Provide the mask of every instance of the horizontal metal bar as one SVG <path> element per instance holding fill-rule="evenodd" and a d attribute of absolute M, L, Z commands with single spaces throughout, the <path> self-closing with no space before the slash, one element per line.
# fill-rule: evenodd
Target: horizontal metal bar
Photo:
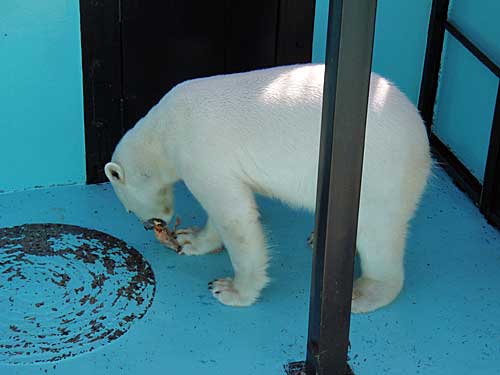
<path fill-rule="evenodd" d="M 472 42 L 455 26 L 447 19 L 444 23 L 446 30 L 452 34 L 462 45 L 466 48 L 484 65 L 494 74 L 500 79 L 500 67 L 496 64 Z"/>

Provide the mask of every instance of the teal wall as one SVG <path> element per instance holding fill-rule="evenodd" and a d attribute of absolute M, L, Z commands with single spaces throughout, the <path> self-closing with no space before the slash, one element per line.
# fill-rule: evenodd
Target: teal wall
<path fill-rule="evenodd" d="M 500 1 L 496 0 L 451 0 L 449 17 L 453 23 L 459 27 L 467 37 L 480 47 L 482 51 L 495 61 L 497 65 L 500 64 L 500 27 L 499 23 L 500 9 Z"/>
<path fill-rule="evenodd" d="M 455 39 L 449 33 L 445 39 L 441 76 L 434 121 L 434 131 L 442 141 L 452 149 L 457 156 L 479 180 L 483 180 L 498 84 L 498 79 Z M 452 0 L 449 17 L 456 26 L 485 53 L 498 64 L 500 64 L 500 24 L 497 19 L 500 14 L 500 0 Z"/>
<path fill-rule="evenodd" d="M 17 190 L 41 186 L 85 182 L 85 175 L 81 56 L 79 14 L 79 2 L 75 0 L 0 0 L 0 191 Z"/>
<path fill-rule="evenodd" d="M 378 0 L 373 63 L 373 70 L 391 80 L 416 104 L 418 100 L 421 78 L 425 54 L 429 16 L 430 16 L 431 0 Z M 313 62 L 324 62 L 328 11 L 328 0 L 316 0 L 316 12 L 313 47 Z"/>

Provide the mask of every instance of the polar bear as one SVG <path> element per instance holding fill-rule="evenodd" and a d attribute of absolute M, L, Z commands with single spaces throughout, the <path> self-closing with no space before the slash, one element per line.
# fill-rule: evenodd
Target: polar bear
<path fill-rule="evenodd" d="M 155 217 L 170 223 L 174 214 L 173 186 L 179 179 L 183 181 L 209 215 L 206 225 L 201 231 L 188 231 L 178 237 L 185 255 L 203 255 L 224 245 L 230 255 L 235 277 L 219 278 L 208 284 L 213 296 L 223 304 L 234 306 L 252 306 L 268 282 L 268 253 L 254 193 L 278 199 L 293 207 L 315 211 L 319 152 L 324 64 L 301 64 L 191 80 L 181 83 L 168 92 L 120 141 L 105 172 L 123 206 L 144 222 Z M 404 274 L 403 259 L 408 224 L 415 211 L 426 184 L 431 166 L 430 149 L 423 121 L 416 109 L 400 90 L 382 77 L 372 72 L 371 78 L 361 192 L 357 248 L 361 262 L 362 275 L 354 284 L 352 312 L 368 312 L 388 304 L 396 298 L 403 286 Z"/>

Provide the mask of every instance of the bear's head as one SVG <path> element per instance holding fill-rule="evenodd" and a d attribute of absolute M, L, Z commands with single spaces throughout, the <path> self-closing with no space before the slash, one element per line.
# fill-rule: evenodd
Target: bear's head
<path fill-rule="evenodd" d="M 134 142 L 130 134 L 121 140 L 112 157 L 112 161 L 106 164 L 104 170 L 107 177 L 111 183 L 117 196 L 127 211 L 134 214 L 144 223 L 153 218 L 170 223 L 174 215 L 174 184 L 177 179 L 175 171 L 164 158 L 160 159 L 158 150 L 151 144 L 145 144 L 143 139 L 139 142 Z"/>

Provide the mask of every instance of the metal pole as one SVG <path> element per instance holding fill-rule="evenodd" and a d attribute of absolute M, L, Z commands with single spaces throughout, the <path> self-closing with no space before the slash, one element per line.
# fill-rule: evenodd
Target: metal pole
<path fill-rule="evenodd" d="M 433 0 L 428 30 L 428 34 L 425 60 L 419 98 L 418 108 L 427 127 L 428 133 L 431 132 L 434 110 L 439 78 L 439 73 L 441 65 L 441 58 L 445 34 L 445 23 L 447 19 L 450 0 Z"/>
<path fill-rule="evenodd" d="M 345 375 L 348 369 L 347 360 L 355 252 L 367 108 L 373 44 L 376 7 L 376 0 L 330 0 L 325 76 L 316 215 L 316 239 L 314 247 L 307 358 L 306 367 L 308 374 L 331 375 Z"/>

